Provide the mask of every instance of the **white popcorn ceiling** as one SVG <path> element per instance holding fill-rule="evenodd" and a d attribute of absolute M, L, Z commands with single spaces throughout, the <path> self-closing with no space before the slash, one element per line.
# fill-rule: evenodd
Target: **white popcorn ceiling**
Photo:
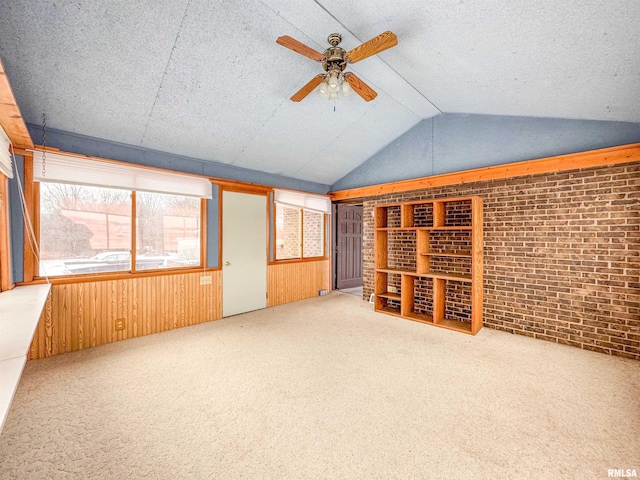
<path fill-rule="evenodd" d="M 45 111 L 48 127 L 113 141 L 331 185 L 422 120 L 444 112 L 640 122 L 640 2 L 636 0 L 538 0 L 484 0 L 374 0 L 359 2 L 352 0 L 245 0 L 212 2 L 207 0 L 101 1 L 11 2 L 0 0 L 0 55 L 26 122 L 40 125 Z M 343 34 L 342 47 L 348 50 L 388 29 L 396 33 L 398 46 L 349 67 L 380 94 L 368 104 L 355 94 L 334 103 L 312 94 L 298 104 L 288 98 L 321 70 L 320 65 L 274 43 L 277 37 L 287 34 L 321 52 L 327 47 L 326 36 L 334 31 Z"/>

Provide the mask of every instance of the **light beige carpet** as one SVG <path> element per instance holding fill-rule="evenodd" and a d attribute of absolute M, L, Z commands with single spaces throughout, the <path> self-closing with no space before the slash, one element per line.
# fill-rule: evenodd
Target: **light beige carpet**
<path fill-rule="evenodd" d="M 222 479 L 388 478 L 463 479 L 605 479 L 610 468 L 640 469 L 640 363 L 486 329 L 472 337 L 372 312 L 369 304 L 352 295 L 334 293 L 326 296 L 182 329 L 28 363 L 0 440 L 0 478 L 5 479 L 85 478 Z"/>

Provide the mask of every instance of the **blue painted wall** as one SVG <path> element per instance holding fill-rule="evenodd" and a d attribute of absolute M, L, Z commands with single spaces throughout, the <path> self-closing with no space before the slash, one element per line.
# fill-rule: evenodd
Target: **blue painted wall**
<path fill-rule="evenodd" d="M 444 114 L 434 118 L 424 120 L 331 186 L 333 191 L 434 175 L 514 162 L 597 149 L 626 144 L 640 142 L 640 123 L 611 122 L 559 119 L 456 114 Z"/>
<path fill-rule="evenodd" d="M 269 216 L 270 220 L 269 225 L 269 261 L 274 263 L 275 259 L 276 226 L 275 223 L 275 210 L 274 195 L 271 191 L 268 198 L 269 206 Z"/>
<path fill-rule="evenodd" d="M 24 272 L 23 267 L 24 224 L 21 200 L 18 185 L 18 179 L 14 172 L 14 178 L 9 180 L 9 225 L 10 231 L 11 271 L 12 275 L 11 282 L 14 283 L 23 281 Z M 15 155 L 15 164 L 14 169 L 19 177 L 24 188 L 24 160 L 23 156 Z"/>
<path fill-rule="evenodd" d="M 240 181 L 323 194 L 329 191 L 329 185 L 312 182 L 211 162 L 171 154 L 94 138 L 47 128 L 46 137 L 46 145 L 68 152 L 128 162 L 133 164 L 163 168 L 176 171 Z M 35 144 L 42 144 L 42 126 L 28 124 L 28 129 Z"/>
<path fill-rule="evenodd" d="M 207 267 L 214 268 L 219 267 L 219 232 L 219 219 L 218 215 L 219 211 L 219 186 L 213 184 L 212 199 L 207 201 Z"/>

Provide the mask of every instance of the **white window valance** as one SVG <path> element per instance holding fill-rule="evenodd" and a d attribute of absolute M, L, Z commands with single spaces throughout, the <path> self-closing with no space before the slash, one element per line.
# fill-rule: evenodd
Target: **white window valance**
<path fill-rule="evenodd" d="M 34 150 L 33 167 L 33 177 L 35 181 L 41 182 L 68 183 L 102 187 L 170 194 L 212 199 L 212 187 L 210 181 L 206 178 L 167 172 L 109 161 L 104 161 L 61 154 L 47 151 L 43 170 L 43 155 L 41 151 Z"/>
<path fill-rule="evenodd" d="M 9 147 L 11 143 L 8 137 L 1 126 L 0 129 L 0 172 L 4 175 L 9 178 L 13 178 L 11 155 L 9 151 Z"/>
<path fill-rule="evenodd" d="M 329 198 L 325 196 L 287 190 L 274 190 L 274 202 L 280 205 L 300 208 L 316 212 L 329 214 L 331 211 L 331 202 Z"/>

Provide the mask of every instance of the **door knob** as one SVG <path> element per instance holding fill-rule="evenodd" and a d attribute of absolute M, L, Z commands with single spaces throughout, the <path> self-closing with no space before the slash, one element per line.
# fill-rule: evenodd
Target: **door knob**
<path fill-rule="evenodd" d="M 224 265 L 226 266 L 230 266 L 231 265 L 230 262 L 227 261 L 227 263 L 226 261 Z"/>

